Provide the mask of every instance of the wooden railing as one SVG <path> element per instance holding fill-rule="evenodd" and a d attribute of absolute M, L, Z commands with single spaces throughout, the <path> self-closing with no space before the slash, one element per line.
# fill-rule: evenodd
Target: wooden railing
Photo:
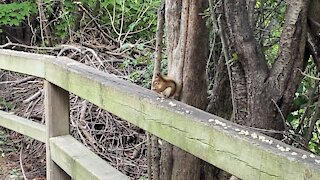
<path fill-rule="evenodd" d="M 279 141 L 200 110 L 177 101 L 170 99 L 160 100 L 155 93 L 106 73 L 100 72 L 85 65 L 64 57 L 56 57 L 19 52 L 8 50 L 0 50 L 0 68 L 11 71 L 37 76 L 45 80 L 45 106 L 46 126 L 32 122 L 8 113 L 0 112 L 0 125 L 31 137 L 46 143 L 47 149 L 47 179 L 67 179 L 71 177 L 75 179 L 126 179 L 126 177 L 90 151 L 69 135 L 69 91 L 161 138 L 182 149 L 242 179 L 320 179 L 320 158 L 310 153 L 287 145 Z"/>

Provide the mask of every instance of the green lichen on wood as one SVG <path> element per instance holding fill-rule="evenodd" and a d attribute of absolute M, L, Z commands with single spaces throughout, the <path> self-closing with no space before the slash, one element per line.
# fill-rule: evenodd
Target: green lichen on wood
<path fill-rule="evenodd" d="M 62 136 L 51 138 L 50 137 L 51 156 L 54 161 L 70 175 L 73 179 L 82 180 L 107 180 L 111 179 L 124 180 L 130 179 L 121 173 L 116 169 L 103 160 L 97 155 L 92 152 L 79 142 L 70 135 L 65 135 L 67 136 Z"/>
<path fill-rule="evenodd" d="M 30 137 L 38 140 L 42 142 L 45 142 L 45 126 L 42 124 L 37 123 L 27 119 L 19 117 L 15 115 L 2 111 L 0 111 L 0 126 L 10 129 L 19 133 L 22 134 L 26 135 Z"/>

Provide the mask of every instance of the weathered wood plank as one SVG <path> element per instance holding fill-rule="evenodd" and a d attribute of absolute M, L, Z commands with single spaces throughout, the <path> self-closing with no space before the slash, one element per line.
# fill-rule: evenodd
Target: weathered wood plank
<path fill-rule="evenodd" d="M 42 142 L 45 142 L 45 125 L 34 122 L 25 118 L 22 118 L 18 116 L 2 111 L 0 111 L 0 126 L 4 127 L 17 132 L 23 134 L 32 138 L 38 140 Z"/>
<path fill-rule="evenodd" d="M 45 96 L 45 102 L 44 100 L 45 108 L 46 132 L 46 168 L 47 174 L 46 176 L 48 180 L 64 180 L 71 179 L 64 170 L 59 167 L 52 159 L 51 155 L 51 147 L 49 141 L 50 137 L 55 137 L 63 135 L 68 135 L 70 132 L 69 98 L 69 92 L 47 81 L 44 82 Z"/>
<path fill-rule="evenodd" d="M 276 140 L 272 139 L 274 145 L 271 146 L 256 139 L 251 138 L 251 136 L 240 135 L 235 129 L 246 131 L 241 127 L 226 121 L 220 118 L 184 104 L 173 100 L 157 100 L 157 95 L 148 90 L 119 79 L 112 75 L 105 74 L 97 71 L 82 64 L 70 61 L 57 61 L 46 64 L 46 78 L 50 81 L 62 87 L 132 123 L 181 148 L 243 179 L 303 179 L 307 177 L 311 179 L 320 179 L 320 169 L 313 158 L 303 159 L 303 154 L 310 154 L 291 147 L 298 154 L 294 156 L 287 152 L 282 152 L 275 147 L 277 143 L 284 147 L 288 146 Z M 229 129 L 225 129 L 213 120 L 218 120 Z"/>
<path fill-rule="evenodd" d="M 158 100 L 156 94 L 148 90 L 119 79 L 114 76 L 100 72 L 84 65 L 68 59 L 57 58 L 55 61 L 45 61 L 45 78 L 49 81 L 97 105 L 171 143 L 201 158 L 206 161 L 243 179 L 320 179 L 320 158 L 317 156 L 310 156 L 310 153 L 288 146 L 276 140 L 251 131 L 215 116 L 184 104 L 170 99 L 164 100 Z M 21 57 L 21 54 L 13 51 L 10 57 L 15 56 Z M 22 64 L 31 61 L 27 58 L 23 59 L 19 58 Z M 8 60 L 5 55 L 1 55 L 1 61 Z M 6 67 L 0 64 L 0 68 L 6 69 Z M 280 147 L 284 147 L 287 151 L 283 151 Z"/>
<path fill-rule="evenodd" d="M 67 134 L 66 136 L 62 136 L 51 138 L 50 141 L 52 159 L 70 175 L 73 179 L 80 180 L 125 180 L 129 179 L 129 178 L 111 166 L 105 161 L 100 158 L 100 157 L 89 150 L 86 147 L 71 136 Z"/>
<path fill-rule="evenodd" d="M 0 68 L 21 73 L 32 75 L 39 77 L 44 78 L 45 74 L 45 70 L 44 66 L 46 61 L 54 61 L 55 57 L 51 56 L 36 54 L 27 53 L 23 52 L 19 52 L 19 56 L 17 56 L 17 54 L 11 52 L 16 52 L 18 51 L 13 51 L 1 49 L 0 58 Z M 29 59 L 26 62 L 25 59 Z"/>

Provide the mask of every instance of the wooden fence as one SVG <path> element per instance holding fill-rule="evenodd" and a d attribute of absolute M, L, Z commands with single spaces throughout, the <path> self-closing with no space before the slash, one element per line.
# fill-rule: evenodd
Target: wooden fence
<path fill-rule="evenodd" d="M 177 101 L 170 99 L 161 100 L 153 92 L 118 78 L 113 75 L 104 73 L 65 57 L 57 57 L 20 52 L 9 50 L 0 50 L 0 69 L 27 74 L 43 78 L 45 82 L 45 107 L 46 125 L 42 125 L 6 112 L 0 112 L 0 125 L 46 143 L 47 151 L 47 179 L 54 179 L 95 179 L 129 179 L 69 135 L 69 92 L 73 93 L 106 110 L 192 154 L 242 179 L 309 179 L 320 180 L 320 158 L 310 153 L 287 145 L 279 141 L 228 121 Z"/>

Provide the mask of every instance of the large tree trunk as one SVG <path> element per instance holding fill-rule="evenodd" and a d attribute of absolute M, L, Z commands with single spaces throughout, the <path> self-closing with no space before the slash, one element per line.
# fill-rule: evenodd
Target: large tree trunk
<path fill-rule="evenodd" d="M 176 98 L 187 104 L 197 107 L 201 109 L 205 109 L 207 102 L 206 98 L 207 94 L 206 67 L 208 47 L 208 32 L 205 26 L 205 21 L 201 15 L 207 7 L 207 0 L 166 0 L 166 23 L 168 42 L 168 53 L 169 75 L 177 81 L 179 94 Z M 172 147 L 169 143 L 165 143 L 162 150 L 161 157 L 161 170 L 162 170 L 160 179 L 180 179 L 189 180 L 200 179 L 201 171 L 201 160 L 194 156 L 176 147 Z"/>
<path fill-rule="evenodd" d="M 307 6 L 307 2 L 302 0 L 288 1 L 287 12 L 285 18 L 286 19 L 280 42 L 280 50 L 279 55 L 271 69 L 268 68 L 266 60 L 261 47 L 254 37 L 254 32 L 249 20 L 249 16 L 246 1 L 238 0 L 237 1 L 225 0 L 225 10 L 228 26 L 231 36 L 230 40 L 232 45 L 230 54 L 236 54 L 236 63 L 238 71 L 233 71 L 234 77 L 241 77 L 240 80 L 245 82 L 246 89 L 244 89 L 246 98 L 243 98 L 242 104 L 246 104 L 246 108 L 238 111 L 235 117 L 246 117 L 244 124 L 264 129 L 285 130 L 284 118 L 290 111 L 295 92 L 302 79 L 302 76 L 299 70 L 304 70 L 306 62 L 305 54 L 306 36 L 306 24 L 307 16 L 306 12 Z M 239 100 L 244 93 L 234 92 L 234 100 Z M 236 78 L 233 83 L 236 87 L 238 83 Z M 280 138 L 282 136 L 274 136 Z"/>

